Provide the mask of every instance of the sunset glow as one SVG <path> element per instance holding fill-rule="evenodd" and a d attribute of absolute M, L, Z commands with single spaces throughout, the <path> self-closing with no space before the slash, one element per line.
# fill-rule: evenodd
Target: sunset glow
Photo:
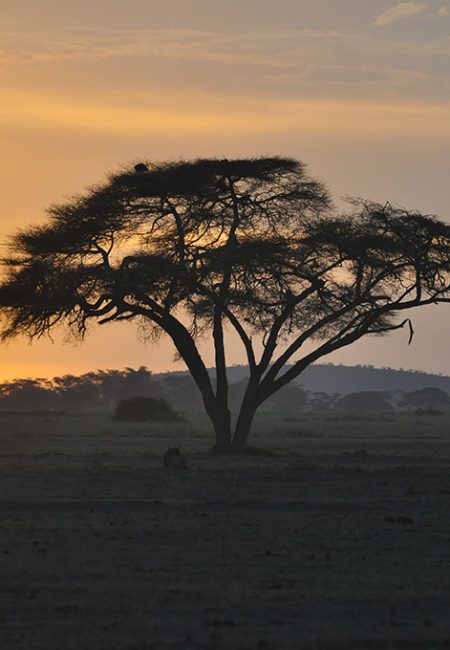
<path fill-rule="evenodd" d="M 165 132 L 184 138 L 194 135 L 220 137 L 219 131 L 223 132 L 223 137 L 260 134 L 262 138 L 271 134 L 316 134 L 345 132 L 349 135 L 406 134 L 450 138 L 450 104 L 373 103 L 354 101 L 318 99 L 291 99 L 262 101 L 254 99 L 236 99 L 231 105 L 227 96 L 153 96 L 151 104 L 147 99 L 135 100 L 134 105 L 122 105 L 119 97 L 114 102 L 84 101 L 73 102 L 67 99 L 38 93 L 28 94 L 7 89 L 0 109 L 0 126 L 45 131 L 57 137 L 58 133 L 68 131 L 86 136 L 90 134 L 125 138 L 152 137 Z"/>
<path fill-rule="evenodd" d="M 106 173 L 134 161 L 206 157 L 247 157 L 269 154 L 291 156 L 307 163 L 312 174 L 328 184 L 339 205 L 343 196 L 354 195 L 405 205 L 450 220 L 448 205 L 448 176 L 450 156 L 450 12 L 444 0 L 402 3 L 377 0 L 368 4 L 359 0 L 292 0 L 213 3 L 202 0 L 168 0 L 116 2 L 5 0 L 0 11 L 0 134 L 3 152 L 0 162 L 1 228 L 2 244 L 18 228 L 44 220 L 46 207 L 103 180 Z M 146 365 L 154 371 L 184 367 L 174 359 L 169 341 L 155 348 L 142 342 L 132 326 L 115 325 L 93 332 L 82 346 L 63 345 L 64 333 L 54 343 L 14 341 L 0 351 L 0 379 L 85 371 L 97 368 Z M 447 340 L 450 310 L 429 308 L 415 317 L 416 341 L 410 348 L 401 332 L 387 339 L 371 338 L 328 360 L 337 362 L 400 366 L 450 373 L 448 343 L 444 354 L 428 341 Z M 243 355 L 236 342 L 229 363 L 243 363 Z"/>

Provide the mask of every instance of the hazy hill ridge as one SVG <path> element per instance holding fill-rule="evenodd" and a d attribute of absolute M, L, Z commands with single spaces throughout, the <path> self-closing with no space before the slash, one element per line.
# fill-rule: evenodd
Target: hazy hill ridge
<path fill-rule="evenodd" d="M 303 374 L 300 382 L 305 390 L 345 394 L 358 391 L 394 391 L 399 390 L 407 392 L 429 387 L 439 388 L 450 394 L 450 377 L 417 371 L 405 370 L 397 370 L 389 368 L 376 368 L 369 366 L 341 366 L 330 364 L 317 364 L 309 367 Z"/>
<path fill-rule="evenodd" d="M 314 364 L 305 370 L 297 381 L 306 391 L 347 394 L 352 392 L 365 391 L 401 391 L 408 392 L 434 386 L 450 394 L 450 376 L 433 374 L 420 371 L 386 368 L 377 368 L 370 366 L 349 366 L 329 364 Z M 228 372 L 230 383 L 238 382 L 248 376 L 248 370 L 246 366 L 232 366 Z M 157 378 L 169 377 L 172 373 L 163 373 L 154 377 Z M 181 375 L 186 373 L 175 373 Z"/>

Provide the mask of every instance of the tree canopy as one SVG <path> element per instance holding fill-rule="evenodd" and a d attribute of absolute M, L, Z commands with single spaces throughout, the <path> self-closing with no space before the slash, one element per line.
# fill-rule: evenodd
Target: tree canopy
<path fill-rule="evenodd" d="M 203 160 L 159 164 L 143 163 L 108 176 L 108 180 L 66 203 L 51 207 L 47 223 L 21 230 L 11 240 L 10 254 L 4 261 L 7 273 L 0 287 L 0 309 L 4 338 L 25 334 L 34 339 L 62 325 L 78 336 L 84 336 L 90 323 L 137 319 L 152 336 L 167 333 L 195 380 L 215 429 L 217 451 L 244 450 L 253 418 L 259 405 L 318 359 L 369 334 L 383 334 L 408 325 L 412 337 L 412 322 L 401 314 L 414 307 L 450 301 L 450 226 L 432 217 L 398 207 L 353 199 L 349 214 L 336 214 L 325 186 L 311 177 L 302 163 L 289 159 L 273 157 L 241 160 Z M 250 372 L 234 434 L 231 432 L 224 328 L 234 328 L 244 347 Z M 211 333 L 215 352 L 216 379 L 212 382 L 196 342 L 204 333 Z M 262 353 L 256 353 L 255 340 L 262 340 Z"/>

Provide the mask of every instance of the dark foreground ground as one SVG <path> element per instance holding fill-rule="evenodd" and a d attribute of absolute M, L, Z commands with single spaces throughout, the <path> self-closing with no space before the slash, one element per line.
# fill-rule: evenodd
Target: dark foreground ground
<path fill-rule="evenodd" d="M 277 458 L 218 459 L 202 453 L 209 441 L 188 427 L 155 431 L 109 424 L 106 418 L 2 418 L 0 441 L 0 649 L 5 650 L 113 650 L 237 648 L 376 648 L 450 648 L 450 433 L 448 421 L 431 417 L 414 424 L 414 436 L 409 436 L 405 421 L 384 420 L 328 423 L 325 428 L 303 429 L 292 422 L 292 435 L 279 438 L 266 432 L 256 442 L 279 451 Z M 190 458 L 188 471 L 163 469 L 161 453 L 178 439 Z"/>

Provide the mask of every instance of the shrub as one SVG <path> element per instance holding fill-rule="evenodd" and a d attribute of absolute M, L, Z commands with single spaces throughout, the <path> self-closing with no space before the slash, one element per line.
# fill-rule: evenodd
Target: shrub
<path fill-rule="evenodd" d="M 182 420 L 179 414 L 163 399 L 136 396 L 131 398 L 125 399 L 119 402 L 114 412 L 114 419 L 117 421 L 140 422 L 148 421 L 163 422 L 173 422 Z"/>

